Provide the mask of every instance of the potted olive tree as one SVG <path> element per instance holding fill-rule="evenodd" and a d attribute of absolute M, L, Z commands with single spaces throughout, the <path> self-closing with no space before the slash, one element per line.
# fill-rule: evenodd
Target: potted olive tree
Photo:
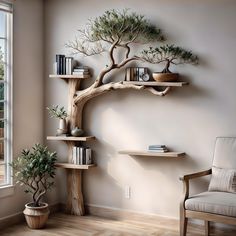
<path fill-rule="evenodd" d="M 50 190 L 54 183 L 53 179 L 55 176 L 55 170 L 56 152 L 50 152 L 47 147 L 40 144 L 35 144 L 31 150 L 24 149 L 21 153 L 21 155 L 10 164 L 13 168 L 14 172 L 14 176 L 16 180 L 16 182 L 25 187 L 25 192 L 32 195 L 32 202 L 26 204 L 25 207 L 24 213 L 27 223 L 30 228 L 36 229 L 44 227 L 45 224 L 48 218 L 49 213 L 48 204 L 41 201 L 48 190 Z"/>
<path fill-rule="evenodd" d="M 57 135 L 63 135 L 67 134 L 67 127 L 66 120 L 67 116 L 68 116 L 66 111 L 64 107 L 59 107 L 58 105 L 54 105 L 50 107 L 47 107 L 47 109 L 48 109 L 52 119 L 52 117 L 57 118 L 59 119 L 59 128 L 57 130 Z"/>
<path fill-rule="evenodd" d="M 169 81 L 175 81 L 178 79 L 179 75 L 178 73 L 172 73 L 170 70 L 170 66 L 172 65 L 187 64 L 197 64 L 198 62 L 198 57 L 194 55 L 191 51 L 188 51 L 180 47 L 173 45 L 167 45 L 169 44 L 154 48 L 150 46 L 148 50 L 144 50 L 140 53 L 142 54 L 142 58 L 146 61 L 153 64 L 159 64 L 161 63 L 166 64 L 165 65 L 164 69 L 160 72 L 155 72 L 153 73 L 153 77 L 156 81 L 160 82 Z"/>

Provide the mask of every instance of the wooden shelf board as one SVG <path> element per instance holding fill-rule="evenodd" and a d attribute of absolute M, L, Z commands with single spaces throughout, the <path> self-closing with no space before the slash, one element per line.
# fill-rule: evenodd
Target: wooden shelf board
<path fill-rule="evenodd" d="M 80 165 L 68 163 L 61 163 L 57 162 L 56 164 L 55 162 L 55 166 L 59 168 L 72 169 L 89 169 L 97 166 L 95 165 L 97 164 L 85 165 Z"/>
<path fill-rule="evenodd" d="M 69 136 L 63 137 L 65 136 L 47 136 L 47 140 L 62 141 L 88 141 L 93 140 L 96 138 L 93 136 L 77 137 Z"/>
<path fill-rule="evenodd" d="M 172 87 L 181 87 L 185 85 L 188 85 L 188 82 L 160 82 L 152 81 L 148 82 L 136 81 L 125 81 L 122 83 L 127 84 L 143 85 L 146 86 L 157 86 Z"/>
<path fill-rule="evenodd" d="M 183 152 L 169 152 L 161 153 L 149 151 L 145 151 L 131 150 L 122 150 L 118 152 L 120 153 L 118 154 L 124 154 L 136 156 L 146 156 L 163 157 L 182 157 L 186 154 Z"/>
<path fill-rule="evenodd" d="M 62 75 L 53 74 L 49 75 L 50 78 L 54 78 L 67 79 L 73 78 L 74 79 L 86 79 L 90 77 L 90 75 Z"/>

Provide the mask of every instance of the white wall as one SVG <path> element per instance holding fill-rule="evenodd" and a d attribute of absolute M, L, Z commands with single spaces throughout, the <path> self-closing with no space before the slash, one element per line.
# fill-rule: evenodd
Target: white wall
<path fill-rule="evenodd" d="M 151 213 L 173 217 L 177 217 L 182 187 L 178 177 L 182 174 L 207 168 L 211 166 L 215 136 L 236 136 L 236 95 L 235 91 L 236 83 L 234 70 L 236 49 L 235 44 L 236 30 L 235 26 L 236 16 L 236 2 L 232 0 L 223 1 L 171 0 L 148 0 L 144 1 L 130 0 L 97 1 L 87 0 L 47 0 L 45 4 L 45 48 L 45 106 L 53 104 L 67 105 L 67 86 L 64 81 L 46 78 L 52 71 L 52 65 L 57 53 L 70 53 L 63 45 L 74 38 L 77 29 L 83 27 L 89 18 L 98 16 L 108 9 L 121 9 L 125 7 L 142 14 L 162 28 L 169 39 L 169 43 L 175 43 L 186 48 L 191 49 L 200 57 L 200 65 L 196 67 L 188 65 L 175 68 L 190 82 L 190 86 L 174 90 L 165 97 L 156 97 L 148 92 L 126 91 L 112 92 L 91 101 L 86 107 L 84 119 L 85 123 L 84 128 L 86 132 L 97 137 L 97 141 L 90 144 L 93 149 L 98 167 L 85 172 L 84 185 L 85 199 L 87 203 Z M 174 150 L 187 152 L 187 157 L 181 160 L 145 157 L 133 157 L 117 154 L 118 150 L 125 149 L 146 149 L 148 144 L 162 143 Z M 94 75 L 106 64 L 105 56 L 98 56 L 91 58 L 78 57 L 81 64 L 89 66 L 94 69 Z M 57 121 L 49 118 L 45 113 L 46 125 L 44 134 L 54 134 L 57 127 Z M 66 160 L 66 146 L 62 143 L 47 143 L 58 151 L 61 160 Z M 62 173 L 58 185 L 61 200 L 65 201 L 65 177 Z M 198 186 L 194 183 L 193 192 L 205 189 L 208 181 L 203 179 Z M 124 198 L 124 185 L 131 186 L 132 198 L 128 200 Z M 26 128 L 21 126 L 20 118 L 17 122 L 21 128 L 18 133 L 27 132 Z M 24 118 L 29 109 L 25 107 L 18 108 L 20 114 L 24 108 Z M 161 70 L 159 66 L 148 66 L 153 71 Z M 123 80 L 124 72 L 119 72 L 116 76 Z M 22 78 L 31 81 L 35 78 Z"/>
<path fill-rule="evenodd" d="M 13 94 L 14 99 L 13 128 L 13 156 L 16 157 L 23 148 L 29 148 L 34 144 L 38 142 L 43 142 L 43 70 L 43 2 L 38 0 L 16 0 L 14 7 L 14 76 L 13 81 L 14 85 Z M 24 205 L 27 201 L 27 197 L 22 188 L 16 187 L 14 195 L 12 196 L 0 199 L 0 218 L 8 216 L 19 212 L 24 209 Z"/>

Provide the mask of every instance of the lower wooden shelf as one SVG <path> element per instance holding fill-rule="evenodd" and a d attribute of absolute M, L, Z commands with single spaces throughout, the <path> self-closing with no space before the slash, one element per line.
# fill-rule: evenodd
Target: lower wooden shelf
<path fill-rule="evenodd" d="M 162 157 L 182 157 L 186 154 L 183 152 L 167 152 L 163 153 L 147 151 L 130 150 L 122 150 L 117 153 L 122 154 L 124 154 L 136 156 L 145 156 Z"/>
<path fill-rule="evenodd" d="M 97 164 L 85 165 L 80 165 L 68 163 L 61 163 L 57 162 L 56 164 L 55 162 L 55 166 L 59 168 L 72 169 L 89 169 L 97 166 L 95 165 Z"/>

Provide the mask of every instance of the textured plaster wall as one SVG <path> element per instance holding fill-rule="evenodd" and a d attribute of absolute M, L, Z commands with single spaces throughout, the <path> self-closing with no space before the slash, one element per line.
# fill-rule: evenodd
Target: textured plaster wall
<path fill-rule="evenodd" d="M 236 109 L 235 102 L 236 98 L 235 60 L 236 49 L 235 44 L 236 30 L 235 26 L 236 16 L 236 2 L 232 0 L 223 1 L 171 0 L 149 0 L 143 1 L 131 0 L 127 1 L 121 0 L 108 1 L 104 0 L 97 1 L 87 0 L 46 0 L 45 5 L 45 106 L 56 104 L 67 106 L 67 86 L 65 81 L 47 78 L 51 72 L 56 53 L 70 53 L 63 45 L 74 38 L 77 29 L 83 27 L 89 18 L 98 16 L 108 9 L 120 9 L 127 8 L 145 15 L 150 21 L 163 29 L 168 38 L 168 43 L 175 43 L 186 48 L 191 49 L 200 56 L 200 65 L 195 67 L 188 65 L 172 69 L 179 72 L 191 84 L 187 87 L 175 89 L 165 97 L 156 97 L 148 92 L 128 91 L 115 91 L 97 98 L 87 104 L 84 114 L 84 130 L 89 134 L 95 135 L 97 140 L 88 144 L 93 148 L 95 157 L 98 167 L 85 172 L 83 186 L 86 203 L 174 217 L 178 216 L 179 201 L 182 190 L 182 186 L 178 178 L 182 174 L 211 167 L 215 137 L 220 136 L 236 136 Z M 132 157 L 125 155 L 120 155 L 116 152 L 122 149 L 136 149 L 145 150 L 149 144 L 161 143 L 176 151 L 185 151 L 188 155 L 182 159 L 171 159 L 147 157 Z M 106 55 L 89 58 L 77 57 L 81 64 L 90 66 L 95 76 L 106 63 Z M 57 184 L 58 196 L 58 201 L 65 201 L 66 197 L 65 182 L 65 176 L 62 170 Z M 45 135 L 54 134 L 57 127 L 57 121 L 50 119 L 45 112 Z M 65 144 L 48 142 L 49 146 L 58 151 L 60 159 L 65 161 L 67 150 Z M 205 190 L 209 179 L 204 179 L 193 183 L 192 192 Z M 124 199 L 124 188 L 127 185 L 131 186 L 131 199 Z M 24 105 L 19 111 L 22 120 L 31 109 Z M 124 79 L 124 71 L 115 72 L 115 79 Z M 151 71 L 161 70 L 159 66 L 147 65 Z M 25 80 L 32 82 L 37 79 L 33 76 Z M 40 131 L 36 131 L 37 137 L 41 138 Z M 27 89 L 27 93 L 36 92 Z M 92 79 L 87 82 L 92 83 Z"/>

